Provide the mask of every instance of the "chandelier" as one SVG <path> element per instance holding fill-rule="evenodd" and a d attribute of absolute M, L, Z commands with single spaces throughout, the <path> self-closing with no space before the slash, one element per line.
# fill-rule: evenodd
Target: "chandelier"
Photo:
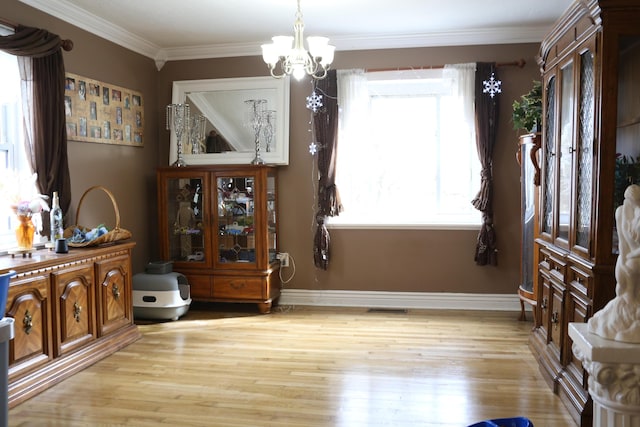
<path fill-rule="evenodd" d="M 326 75 L 334 56 L 335 46 L 327 44 L 330 40 L 326 37 L 307 37 L 308 51 L 304 48 L 303 41 L 304 25 L 300 8 L 300 0 L 297 0 L 297 6 L 296 19 L 294 25 L 294 36 L 276 36 L 272 38 L 273 43 L 261 45 L 263 59 L 268 65 L 271 75 L 276 78 L 281 78 L 287 75 L 292 75 L 297 80 L 301 80 L 306 74 L 316 79 L 323 79 Z M 274 73 L 279 63 L 282 74 Z"/>

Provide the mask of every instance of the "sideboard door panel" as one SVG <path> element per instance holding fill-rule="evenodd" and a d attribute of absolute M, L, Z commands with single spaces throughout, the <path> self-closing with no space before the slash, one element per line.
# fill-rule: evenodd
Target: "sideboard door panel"
<path fill-rule="evenodd" d="M 49 276 L 36 275 L 23 278 L 16 278 L 9 290 L 6 316 L 14 318 L 14 339 L 10 341 L 9 360 L 9 380 L 15 377 L 31 371 L 49 362 L 52 358 L 52 338 L 50 333 L 51 313 L 49 295 Z"/>
<path fill-rule="evenodd" d="M 56 295 L 56 316 L 59 326 L 56 339 L 56 356 L 66 353 L 84 345 L 96 338 L 95 317 L 93 310 L 95 306 L 93 283 L 93 264 L 88 264 L 66 270 L 61 270 L 52 274 L 52 278 Z"/>
<path fill-rule="evenodd" d="M 98 323 L 98 330 L 99 336 L 103 336 L 132 322 L 132 304 L 129 299 L 131 284 L 131 278 L 129 260 L 127 256 L 120 256 L 96 262 L 97 297 Z"/>

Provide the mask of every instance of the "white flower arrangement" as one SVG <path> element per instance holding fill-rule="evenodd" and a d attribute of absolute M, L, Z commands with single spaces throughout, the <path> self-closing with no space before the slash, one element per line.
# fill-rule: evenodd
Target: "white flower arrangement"
<path fill-rule="evenodd" d="M 0 172 L 0 200 L 4 210 L 10 209 L 16 216 L 31 218 L 39 233 L 42 229 L 42 224 L 41 213 L 44 211 L 49 211 L 48 196 L 36 193 L 35 188 L 35 182 L 37 178 L 37 173 L 30 176 L 24 176 L 12 171 L 4 170 Z"/>

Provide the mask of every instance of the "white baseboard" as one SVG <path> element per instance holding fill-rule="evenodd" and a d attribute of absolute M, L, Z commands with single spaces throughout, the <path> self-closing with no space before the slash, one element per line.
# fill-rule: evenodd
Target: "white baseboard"
<path fill-rule="evenodd" d="M 336 306 L 353 307 L 387 308 L 392 309 L 438 309 L 461 310 L 499 311 L 520 311 L 520 301 L 517 294 L 480 294 L 458 293 L 430 293 L 408 292 L 358 291 L 323 290 L 283 289 L 279 301 L 280 305 Z"/>

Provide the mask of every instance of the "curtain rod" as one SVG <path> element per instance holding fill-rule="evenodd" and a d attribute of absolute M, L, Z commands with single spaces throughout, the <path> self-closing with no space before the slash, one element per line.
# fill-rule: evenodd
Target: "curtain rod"
<path fill-rule="evenodd" d="M 14 30 L 15 30 L 21 25 L 11 21 L 0 17 L 0 25 L 3 25 L 10 28 Z M 61 47 L 66 51 L 70 51 L 72 50 L 74 45 L 72 40 L 68 39 L 61 39 Z"/>
<path fill-rule="evenodd" d="M 423 70 L 434 69 L 443 69 L 446 65 L 433 65 L 431 66 L 403 67 L 389 68 L 367 69 L 366 72 L 374 72 L 397 71 Z M 527 62 L 522 58 L 516 61 L 496 63 L 496 67 L 512 66 L 516 66 L 519 68 L 523 68 Z"/>

